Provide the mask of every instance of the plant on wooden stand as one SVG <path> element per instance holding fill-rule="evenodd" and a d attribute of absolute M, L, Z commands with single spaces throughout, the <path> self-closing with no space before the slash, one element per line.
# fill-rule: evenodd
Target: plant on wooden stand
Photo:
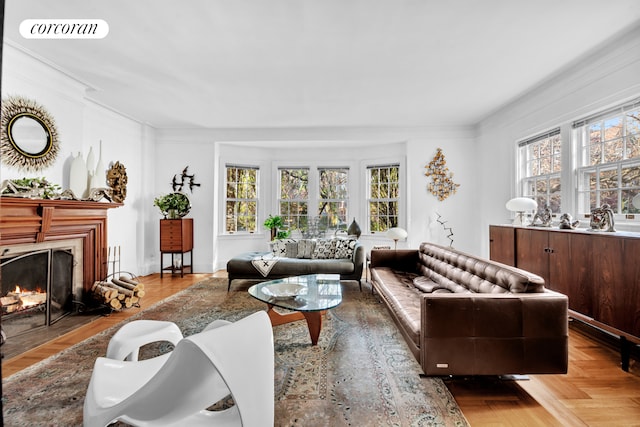
<path fill-rule="evenodd" d="M 176 219 L 185 216 L 190 210 L 191 206 L 189 198 L 183 193 L 178 192 L 174 192 L 155 198 L 154 201 L 154 206 L 157 206 L 166 219 Z"/>

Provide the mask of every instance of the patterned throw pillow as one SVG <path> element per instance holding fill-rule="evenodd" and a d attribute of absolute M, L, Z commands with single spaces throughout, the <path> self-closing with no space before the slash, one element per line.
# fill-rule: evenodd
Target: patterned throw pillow
<path fill-rule="evenodd" d="M 336 248 L 334 239 L 321 239 L 316 241 L 315 248 L 312 257 L 314 259 L 330 259 L 335 258 L 335 252 Z"/>
<path fill-rule="evenodd" d="M 286 257 L 287 253 L 286 247 L 287 243 L 292 243 L 297 242 L 293 239 L 284 239 L 282 240 L 278 240 L 271 242 L 271 250 L 274 257 Z"/>
<path fill-rule="evenodd" d="M 298 254 L 298 243 L 296 242 L 290 242 L 286 243 L 286 257 L 289 258 L 296 258 Z"/>
<path fill-rule="evenodd" d="M 344 239 L 340 238 L 335 240 L 336 244 L 335 257 L 337 259 L 352 259 L 357 241 L 357 239 L 348 238 Z"/>
<path fill-rule="evenodd" d="M 307 239 L 302 239 L 298 241 L 298 249 L 297 258 L 304 258 L 308 259 L 312 258 L 313 253 L 315 248 L 315 240 Z"/>

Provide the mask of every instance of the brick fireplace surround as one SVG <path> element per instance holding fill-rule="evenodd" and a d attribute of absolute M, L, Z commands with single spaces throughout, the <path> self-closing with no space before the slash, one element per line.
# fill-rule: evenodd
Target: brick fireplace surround
<path fill-rule="evenodd" d="M 0 247 L 4 248 L 13 245 L 29 243 L 34 244 L 48 242 L 78 239 L 82 240 L 83 252 L 83 270 L 82 277 L 83 299 L 87 297 L 94 282 L 107 276 L 107 209 L 123 206 L 119 203 L 65 200 L 30 199 L 24 198 L 0 197 Z"/>

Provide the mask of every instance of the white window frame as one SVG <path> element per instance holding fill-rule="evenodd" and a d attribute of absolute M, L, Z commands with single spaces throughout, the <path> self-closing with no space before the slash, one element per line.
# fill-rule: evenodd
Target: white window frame
<path fill-rule="evenodd" d="M 285 228 L 294 230 L 298 230 L 302 225 L 307 223 L 304 219 L 305 215 L 296 215 L 297 220 L 294 226 L 289 219 L 290 215 L 281 212 L 281 207 L 282 203 L 291 203 L 306 204 L 307 210 L 306 217 L 310 216 L 310 209 L 312 198 L 312 189 L 313 181 L 312 177 L 313 173 L 313 169 L 308 166 L 279 166 L 275 168 L 276 172 L 275 186 L 276 194 L 276 209 L 277 214 L 283 217 Z M 281 179 L 283 170 L 306 170 L 308 175 L 307 190 L 307 198 L 305 199 L 300 198 L 292 199 L 282 199 L 281 188 L 282 190 Z"/>
<path fill-rule="evenodd" d="M 563 140 L 560 127 L 544 132 L 532 137 L 518 142 L 519 192 L 520 196 L 532 198 L 538 203 L 538 210 L 548 206 L 552 209 L 553 214 L 557 214 L 562 211 L 564 198 L 562 193 L 563 191 L 562 174 L 565 162 L 563 160 Z M 551 143 L 553 147 L 559 147 L 558 151 L 552 150 L 548 155 L 535 157 L 531 155 L 531 149 L 535 147 L 539 148 L 545 143 Z M 534 162 L 540 163 L 542 159 L 548 159 L 551 166 L 549 172 L 544 173 L 536 172 L 533 167 Z M 537 191 L 538 187 L 536 183 L 544 181 L 546 189 L 543 194 Z M 560 186 L 559 191 L 552 192 L 551 181 L 556 180 Z M 558 202 L 554 204 L 554 198 L 559 198 Z"/>
<path fill-rule="evenodd" d="M 365 195 L 365 203 L 364 207 L 366 214 L 366 230 L 371 234 L 378 234 L 385 233 L 390 227 L 384 230 L 371 230 L 372 216 L 370 206 L 373 201 L 378 201 L 385 203 L 396 202 L 397 207 L 396 222 L 393 226 L 398 227 L 402 227 L 404 216 L 404 206 L 402 194 L 404 194 L 403 175 L 403 166 L 401 162 L 395 161 L 384 161 L 380 162 L 369 162 L 364 169 Z M 371 171 L 375 169 L 390 168 L 393 167 L 398 167 L 398 192 L 397 197 L 375 198 L 371 198 Z"/>
<path fill-rule="evenodd" d="M 602 197 L 603 193 L 612 192 L 617 193 L 614 207 L 614 213 L 623 219 L 625 215 L 640 213 L 640 209 L 634 207 L 630 201 L 633 196 L 629 196 L 625 207 L 625 192 L 640 194 L 640 182 L 631 186 L 623 186 L 622 179 L 622 170 L 629 168 L 640 168 L 640 154 L 630 158 L 627 149 L 627 142 L 630 137 L 640 138 L 640 133 L 629 132 L 626 116 L 630 112 L 640 112 L 640 100 L 635 100 L 583 119 L 573 123 L 573 138 L 575 142 L 576 158 L 576 204 L 579 214 L 589 214 L 592 208 L 600 206 L 607 201 Z M 606 128 L 605 123 L 616 118 L 622 118 L 622 134 L 619 139 L 622 147 L 622 159 L 606 162 L 604 144 L 612 143 L 615 139 L 608 139 L 604 133 Z M 602 136 L 597 145 L 603 146 L 600 150 L 601 158 L 600 162 L 596 164 L 591 164 L 591 139 L 590 128 L 595 124 L 600 124 Z M 608 171 L 615 171 L 616 177 L 616 186 L 603 188 L 601 184 L 601 176 Z M 591 188 L 589 176 L 594 176 L 595 187 Z"/>
<path fill-rule="evenodd" d="M 224 178 L 223 189 L 224 199 L 222 220 L 223 225 L 222 229 L 224 234 L 229 235 L 245 235 L 254 234 L 260 232 L 259 216 L 260 214 L 260 180 L 261 170 L 259 166 L 251 165 L 242 165 L 231 163 L 226 163 L 224 166 Z M 238 202 L 255 202 L 255 209 L 256 213 L 255 224 L 255 230 L 251 231 L 227 231 L 227 204 L 229 201 Z M 256 194 L 255 198 L 238 198 L 240 197 L 230 198 L 227 195 L 227 187 L 229 183 L 227 177 L 228 177 L 228 168 L 243 169 L 250 169 L 256 171 Z M 237 223 L 237 216 L 236 218 L 236 225 Z"/>

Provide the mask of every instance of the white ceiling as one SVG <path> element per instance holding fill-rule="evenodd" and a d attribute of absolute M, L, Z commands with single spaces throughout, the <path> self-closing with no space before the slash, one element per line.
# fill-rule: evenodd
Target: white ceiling
<path fill-rule="evenodd" d="M 368 127 L 472 125 L 622 32 L 640 23 L 640 0 L 212 0 L 6 0 L 4 37 L 91 86 L 88 98 L 158 128 Z M 22 38 L 17 31 L 20 21 L 31 18 L 84 18 L 105 19 L 111 31 L 103 40 L 35 40 Z"/>

